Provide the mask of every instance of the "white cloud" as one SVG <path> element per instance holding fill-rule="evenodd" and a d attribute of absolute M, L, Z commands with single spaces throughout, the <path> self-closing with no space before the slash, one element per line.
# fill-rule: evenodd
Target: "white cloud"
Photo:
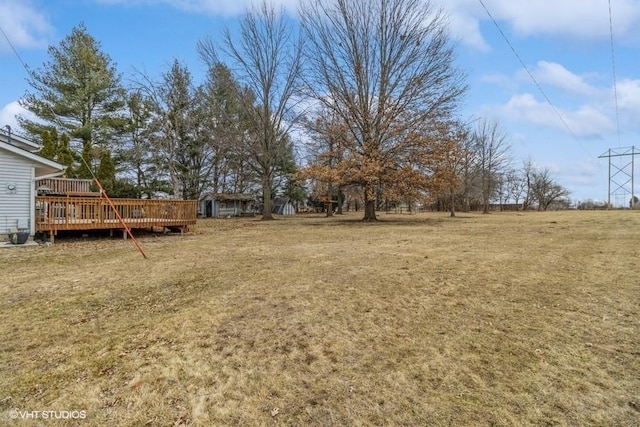
<path fill-rule="evenodd" d="M 617 101 L 618 113 L 622 134 L 631 132 L 637 134 L 637 129 L 640 128 L 640 80 L 636 79 L 622 79 L 617 82 Z M 615 100 L 613 88 L 609 88 L 606 93 L 608 106 L 609 105 L 613 116 L 615 107 Z M 633 139 L 637 139 L 636 135 Z"/>
<path fill-rule="evenodd" d="M 618 104 L 620 109 L 630 110 L 630 112 L 640 115 L 640 80 L 625 79 L 617 83 L 617 90 Z"/>
<path fill-rule="evenodd" d="M 435 7 L 440 8 L 447 16 L 452 37 L 458 39 L 463 43 L 473 48 L 483 51 L 490 50 L 490 47 L 482 35 L 480 29 L 480 21 L 483 15 L 481 14 L 482 10 L 477 0 L 433 0 L 432 3 Z"/>
<path fill-rule="evenodd" d="M 562 119 L 560 119 L 549 103 L 539 101 L 532 95 L 527 93 L 513 96 L 500 110 L 510 119 L 535 125 L 540 127 L 560 129 L 568 133 L 567 126 L 577 137 L 598 137 L 615 129 L 610 119 L 603 112 L 591 105 L 586 105 L 574 110 L 557 109 Z"/>
<path fill-rule="evenodd" d="M 503 0 L 483 0 L 486 7 L 504 31 L 512 30 L 523 36 L 543 35 L 567 37 L 584 40 L 608 40 L 610 35 L 608 2 L 600 0 L 564 0 L 552 2 L 548 0 L 525 1 Z M 488 15 L 477 0 L 435 0 L 435 4 L 441 6 L 451 17 L 452 31 L 465 41 L 467 45 L 485 50 L 487 45 L 479 29 L 477 21 L 490 21 Z M 618 0 L 612 3 L 614 37 L 618 40 L 638 40 L 637 28 L 640 24 L 640 3 L 636 0 Z"/>
<path fill-rule="evenodd" d="M 27 1 L 0 0 L 0 26 L 15 48 L 39 48 L 47 46 L 46 37 L 53 32 L 53 28 L 45 16 Z M 11 48 L 4 36 L 0 36 L 0 53 L 5 52 L 10 52 Z"/>
<path fill-rule="evenodd" d="M 554 2 L 550 6 L 550 0 L 519 1 L 509 0 L 483 0 L 489 11 L 505 31 L 512 30 L 523 36 L 539 35 L 560 36 L 591 40 L 597 39 L 601 40 L 609 38 L 609 25 L 608 4 L 601 0 L 563 0 Z M 491 21 L 478 0 L 432 0 L 433 7 L 440 8 L 447 14 L 452 35 L 463 43 L 476 49 L 485 51 L 491 49 L 480 30 L 480 23 Z M 260 0 L 93 0 L 105 4 L 145 5 L 166 4 L 185 11 L 233 16 L 241 13 L 253 4 L 257 4 Z M 617 0 L 612 6 L 613 21 L 616 38 L 637 40 L 638 36 L 635 30 L 640 23 L 640 3 L 636 0 Z M 284 7 L 293 14 L 302 0 L 271 0 L 273 4 Z"/>
<path fill-rule="evenodd" d="M 498 0 L 492 2 L 496 13 L 500 19 L 507 20 L 512 28 L 517 32 L 524 35 L 535 35 L 539 34 L 556 35 L 562 35 L 588 39 L 608 37 L 609 33 L 609 24 L 607 3 L 600 0 L 564 0 L 551 3 L 540 1 L 518 2 Z"/>
<path fill-rule="evenodd" d="M 447 20 L 451 32 L 451 36 L 459 40 L 465 44 L 481 51 L 486 51 L 490 50 L 490 47 L 482 36 L 479 27 L 480 21 L 472 16 L 449 7 L 449 10 L 444 9 L 447 16 Z"/>
<path fill-rule="evenodd" d="M 560 64 L 546 61 L 539 61 L 536 69 L 531 72 L 538 82 L 543 85 L 547 84 L 561 89 L 574 94 L 592 97 L 597 96 L 600 91 L 586 82 L 584 77 L 578 75 L 573 73 Z M 529 75 L 525 77 L 529 80 Z"/>
<path fill-rule="evenodd" d="M 617 124 L 613 90 L 612 86 L 592 84 L 588 80 L 600 77 L 594 73 L 576 74 L 560 64 L 546 61 L 539 61 L 536 67 L 530 70 L 551 100 L 567 125 L 563 124 L 551 105 L 536 91 L 536 97 L 529 93 L 522 93 L 524 87 L 535 90 L 530 77 L 523 68 L 513 76 L 502 74 L 488 74 L 481 77 L 483 82 L 497 85 L 514 93 L 521 93 L 510 98 L 499 110 L 508 118 L 546 128 L 560 129 L 567 133 L 568 126 L 575 135 L 581 137 L 602 137 L 611 132 L 617 132 Z M 640 127 L 640 79 L 624 79 L 617 82 L 617 92 L 621 136 Z M 486 114 L 495 111 L 496 105 L 486 105 L 481 108 Z"/>
<path fill-rule="evenodd" d="M 19 105 L 18 101 L 14 101 L 6 105 L 0 109 L 0 127 L 4 128 L 7 125 L 9 125 L 13 131 L 19 131 L 20 128 L 16 119 L 16 115 L 21 115 L 29 118 L 33 120 L 35 116 L 31 113 Z"/>
<path fill-rule="evenodd" d="M 242 13 L 253 4 L 259 4 L 254 0 L 96 0 L 100 3 L 107 4 L 124 4 L 128 5 L 137 4 L 147 5 L 160 4 L 166 4 L 184 11 L 200 13 L 207 13 L 225 16 L 234 16 Z M 277 7 L 282 6 L 288 11 L 293 12 L 297 10 L 298 0 L 273 0 L 272 3 Z"/>

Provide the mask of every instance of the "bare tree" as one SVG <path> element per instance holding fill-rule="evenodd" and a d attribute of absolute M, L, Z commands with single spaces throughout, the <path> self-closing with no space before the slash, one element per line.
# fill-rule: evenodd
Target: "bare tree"
<path fill-rule="evenodd" d="M 504 211 L 504 206 L 509 197 L 509 190 L 507 178 L 507 171 L 496 176 L 495 190 L 495 194 L 494 199 L 498 201 L 500 211 Z"/>
<path fill-rule="evenodd" d="M 554 203 L 560 202 L 569 196 L 569 191 L 559 184 L 554 180 L 549 169 L 547 168 L 543 168 L 537 169 L 533 172 L 533 177 L 532 192 L 538 203 L 538 210 L 546 210 Z"/>
<path fill-rule="evenodd" d="M 524 195 L 522 211 L 527 211 L 531 206 L 535 199 L 532 189 L 533 188 L 534 174 L 536 169 L 532 159 L 530 158 L 523 162 L 522 177 L 522 185 L 524 188 Z"/>
<path fill-rule="evenodd" d="M 237 41 L 228 29 L 224 32 L 224 50 L 233 62 L 233 69 L 241 83 L 247 86 L 253 95 L 252 104 L 243 106 L 251 125 L 251 136 L 244 139 L 247 155 L 247 165 L 260 177 L 263 196 L 262 220 L 273 219 L 271 211 L 271 194 L 275 176 L 291 151 L 288 134 L 297 119 L 295 100 L 297 83 L 301 74 L 302 60 L 301 62 L 302 46 L 300 38 L 295 36 L 283 9 L 277 11 L 264 0 L 258 7 L 247 10 L 239 22 L 239 33 Z M 200 50 L 215 51 L 209 40 L 200 43 Z M 250 97 L 245 96 L 240 99 L 248 102 Z"/>
<path fill-rule="evenodd" d="M 476 201 L 479 197 L 480 192 L 478 178 L 478 170 L 477 166 L 478 160 L 473 132 L 467 130 L 466 137 L 461 142 L 462 157 L 460 164 L 460 175 L 462 182 L 460 193 L 462 201 L 463 210 L 467 212 L 471 210 L 472 201 Z"/>
<path fill-rule="evenodd" d="M 509 199 L 513 200 L 517 210 L 519 209 L 519 205 L 526 193 L 526 181 L 523 174 L 519 170 L 511 169 L 506 172 L 505 177 L 508 196 Z"/>
<path fill-rule="evenodd" d="M 508 154 L 510 149 L 507 140 L 507 135 L 501 128 L 498 122 L 494 120 L 490 120 L 485 118 L 480 121 L 474 135 L 477 156 L 477 163 L 479 170 L 479 174 L 483 206 L 483 212 L 488 214 L 490 200 L 496 195 L 499 175 L 503 173 L 508 166 L 510 161 Z"/>
<path fill-rule="evenodd" d="M 423 187 L 427 179 L 424 161 L 429 148 L 429 138 L 424 135 L 434 131 L 439 122 L 449 120 L 466 88 L 463 75 L 454 65 L 454 51 L 447 34 L 445 19 L 441 11 L 434 10 L 428 0 L 336 0 L 332 2 L 313 0 L 304 3 L 301 9 L 301 22 L 308 41 L 306 63 L 309 67 L 307 88 L 312 96 L 335 114 L 346 127 L 344 142 L 347 147 L 344 157 L 336 167 L 344 175 L 344 183 L 360 186 L 364 191 L 365 210 L 363 220 L 376 221 L 375 208 L 379 190 L 399 192 Z"/>
<path fill-rule="evenodd" d="M 212 157 L 212 166 L 209 188 L 213 193 L 226 192 L 245 192 L 251 183 L 255 181 L 255 175 L 247 165 L 248 154 L 245 150 L 244 140 L 251 137 L 251 126 L 248 122 L 247 118 L 253 110 L 246 112 L 243 105 L 250 105 L 253 97 L 242 88 L 233 77 L 230 69 L 224 64 L 211 57 L 203 55 L 203 58 L 209 65 L 206 81 L 202 87 L 204 117 L 203 126 L 210 132 L 210 137 L 215 143 L 215 151 Z M 250 97 L 245 102 L 242 97 Z"/>

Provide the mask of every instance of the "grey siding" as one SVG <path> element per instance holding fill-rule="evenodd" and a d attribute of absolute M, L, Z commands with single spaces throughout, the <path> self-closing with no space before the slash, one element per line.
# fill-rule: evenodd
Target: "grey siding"
<path fill-rule="evenodd" d="M 33 167 L 32 162 L 28 160 L 0 148 L 0 238 L 4 237 L 9 229 L 13 227 L 24 228 L 32 228 L 30 211 L 32 192 L 31 193 Z M 10 184 L 15 185 L 15 193 L 8 189 Z"/>

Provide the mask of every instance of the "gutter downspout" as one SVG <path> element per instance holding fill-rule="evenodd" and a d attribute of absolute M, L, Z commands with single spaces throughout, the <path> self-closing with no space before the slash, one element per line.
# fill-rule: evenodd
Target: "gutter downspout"
<path fill-rule="evenodd" d="M 29 213 L 30 211 L 29 220 L 29 233 L 32 238 L 35 234 L 35 194 L 36 196 L 35 189 L 35 167 L 31 167 L 31 179 L 30 192 L 29 196 L 30 204 Z"/>

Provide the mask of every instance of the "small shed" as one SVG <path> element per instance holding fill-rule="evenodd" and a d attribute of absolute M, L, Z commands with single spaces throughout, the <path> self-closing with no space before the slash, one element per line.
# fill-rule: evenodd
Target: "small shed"
<path fill-rule="evenodd" d="M 202 196 L 199 201 L 199 216 L 206 218 L 220 218 L 244 216 L 250 216 L 254 214 L 254 209 L 255 201 L 253 196 L 248 194 L 228 193 L 209 193 Z"/>
<path fill-rule="evenodd" d="M 22 231 L 28 231 L 30 236 L 36 233 L 35 216 L 36 180 L 50 178 L 62 175 L 67 167 L 40 156 L 36 153 L 41 149 L 39 145 L 9 131 L 0 130 L 0 237 L 6 236 L 9 231 L 15 229 Z"/>
<path fill-rule="evenodd" d="M 295 215 L 296 211 L 295 207 L 290 201 L 289 197 L 278 197 L 273 200 L 272 213 L 281 215 L 290 216 Z"/>

